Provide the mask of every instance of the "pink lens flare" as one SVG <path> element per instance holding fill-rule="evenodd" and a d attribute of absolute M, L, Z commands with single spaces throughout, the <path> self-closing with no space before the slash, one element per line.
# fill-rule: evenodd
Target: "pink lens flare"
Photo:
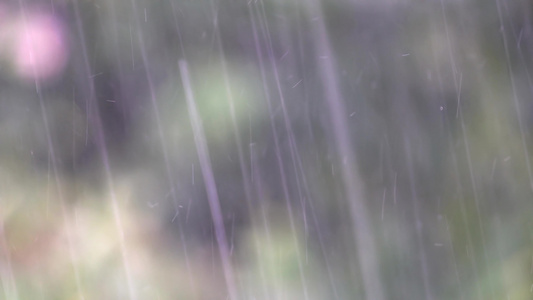
<path fill-rule="evenodd" d="M 16 36 L 13 51 L 13 64 L 16 75 L 22 79 L 29 80 L 49 80 L 60 76 L 63 72 L 68 61 L 69 51 L 66 41 L 66 34 L 64 26 L 53 16 L 41 13 L 27 14 L 24 20 L 20 21 L 16 29 Z"/>

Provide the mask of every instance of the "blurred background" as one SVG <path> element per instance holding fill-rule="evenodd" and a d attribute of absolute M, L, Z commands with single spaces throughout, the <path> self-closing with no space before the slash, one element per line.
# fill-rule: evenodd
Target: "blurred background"
<path fill-rule="evenodd" d="M 464 299 L 532 299 L 532 246 L 533 178 L 531 162 L 533 147 L 533 80 L 530 72 L 533 66 L 533 2 L 524 0 L 165 0 L 3 0 L 0 9 L 0 299 Z"/>

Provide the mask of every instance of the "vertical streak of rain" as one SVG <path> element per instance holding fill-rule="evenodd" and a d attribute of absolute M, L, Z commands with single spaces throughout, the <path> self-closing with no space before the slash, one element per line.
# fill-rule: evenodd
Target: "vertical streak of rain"
<path fill-rule="evenodd" d="M 288 178 L 285 169 L 285 164 L 281 152 L 281 148 L 279 144 L 279 138 L 278 131 L 275 126 L 274 113 L 272 101 L 272 97 L 269 91 L 266 75 L 266 67 L 263 58 L 263 54 L 261 44 L 259 38 L 257 25 L 255 20 L 256 16 L 249 6 L 250 16 L 252 25 L 255 48 L 261 74 L 265 96 L 268 108 L 271 129 L 274 137 L 274 148 L 276 156 L 276 160 L 280 175 L 280 181 L 287 210 L 289 217 L 290 227 L 292 235 L 296 237 L 296 232 L 295 217 L 290 199 L 291 198 L 288 186 Z M 297 252 L 297 256 L 296 258 L 298 265 L 299 273 L 301 281 L 303 294 L 304 299 L 308 299 L 306 277 L 302 260 L 301 250 L 295 237 L 294 241 Z M 261 20 L 261 17 L 256 17 Z"/>
<path fill-rule="evenodd" d="M 333 135 L 339 158 L 343 184 L 345 191 L 353 224 L 352 229 L 356 243 L 358 260 L 361 268 L 366 299 L 379 300 L 384 300 L 385 296 L 380 277 L 380 267 L 375 238 L 373 233 L 370 215 L 365 203 L 362 183 L 357 168 L 357 164 L 346 122 L 344 102 L 340 89 L 334 60 L 334 53 L 331 48 L 324 19 L 324 15 L 321 10 L 319 1 L 309 0 L 306 2 L 308 16 L 314 35 L 313 43 L 315 48 L 318 64 L 320 68 L 323 87 Z"/>
<path fill-rule="evenodd" d="M 484 261 L 484 269 L 488 267 L 489 262 L 485 230 L 482 218 L 483 218 L 480 208 L 481 204 L 475 177 L 470 147 L 461 104 L 461 95 L 463 80 L 462 73 L 457 68 L 450 38 L 450 34 L 448 24 L 448 19 L 445 10 L 443 0 L 440 1 L 441 7 L 442 17 L 444 21 L 444 27 L 446 35 L 447 47 L 450 62 L 453 81 L 457 99 L 457 116 L 459 119 L 462 132 L 462 136 L 465 148 L 469 173 L 476 209 L 478 225 L 480 231 Z M 495 296 L 495 292 L 493 287 L 491 285 L 490 290 L 492 300 Z"/>
<path fill-rule="evenodd" d="M 513 101 L 516 112 L 519 125 L 520 132 L 523 151 L 528 174 L 529 178 L 530 186 L 533 193 L 533 174 L 530 161 L 529 155 L 529 149 L 527 144 L 526 135 L 526 128 L 524 124 L 523 118 L 521 114 L 522 108 L 519 102 L 516 85 L 515 81 L 513 68 L 511 62 L 507 37 L 506 30 L 503 19 L 502 14 L 501 5 L 499 0 L 495 0 L 497 5 L 498 17 L 500 25 L 500 30 L 502 37 L 502 41 L 504 46 L 506 63 L 508 70 L 509 78 L 511 86 Z"/>
<path fill-rule="evenodd" d="M 407 165 L 409 176 L 409 181 L 411 192 L 411 196 L 415 227 L 419 252 L 418 257 L 420 264 L 423 286 L 424 286 L 425 300 L 433 300 L 434 298 L 431 288 L 428 263 L 427 258 L 427 251 L 423 239 L 423 229 L 424 225 L 421 218 L 420 207 L 414 172 L 412 154 L 412 150 L 410 147 L 410 141 L 406 138 L 404 141 L 405 150 L 407 157 Z"/>
<path fill-rule="evenodd" d="M 218 52 L 223 75 L 225 91 L 228 103 L 232 129 L 234 142 L 236 146 L 239 165 L 242 178 L 242 184 L 244 191 L 244 195 L 248 212 L 252 216 L 254 212 L 254 207 L 252 199 L 252 185 L 251 181 L 253 177 L 253 170 L 249 171 L 246 164 L 241 136 L 241 132 L 237 123 L 237 118 L 235 108 L 235 100 L 234 93 L 230 79 L 230 74 L 227 65 L 225 52 L 221 37 L 220 29 L 218 25 L 218 21 L 215 3 L 211 0 L 211 7 L 214 24 L 214 37 Z M 264 271 L 261 266 L 261 280 L 262 290 L 265 296 L 268 297 L 269 292 L 264 274 Z M 260 254 L 261 244 L 255 236 L 254 238 L 254 243 L 258 257 Z M 256 223 L 261 223 L 253 220 L 253 224 L 257 227 Z M 267 225 L 263 225 L 264 229 L 267 230 Z"/>
<path fill-rule="evenodd" d="M 226 232 L 224 226 L 222 213 L 216 185 L 210 160 L 208 147 L 202 125 L 200 116 L 197 110 L 189 75 L 188 65 L 184 60 L 180 60 L 179 65 L 182 81 L 185 91 L 186 101 L 198 156 L 206 190 L 217 242 L 228 293 L 231 300 L 238 300 L 238 295 L 235 280 L 235 276 L 231 261 Z"/>
<path fill-rule="evenodd" d="M 178 202 L 176 192 L 176 185 L 173 180 L 174 177 L 172 173 L 170 161 L 162 125 L 157 98 L 153 81 L 152 76 L 150 73 L 150 65 L 146 51 L 145 41 L 139 21 L 136 0 L 131 0 L 132 7 L 137 34 L 137 35 L 143 66 L 145 70 L 145 77 L 148 84 L 149 99 L 155 114 L 155 121 L 157 128 L 158 136 L 161 147 L 167 180 L 170 190 L 170 196 L 173 201 L 174 209 L 178 212 Z M 146 10 L 145 15 L 146 17 Z"/>
<path fill-rule="evenodd" d="M 71 226 L 72 222 L 65 202 L 64 189 L 62 185 L 58 169 L 58 165 L 54 143 L 52 139 L 51 134 L 46 106 L 41 90 L 41 85 L 39 77 L 36 70 L 35 63 L 32 63 L 32 72 L 35 79 L 35 90 L 38 97 L 40 111 L 45 133 L 48 150 L 48 155 L 55 181 L 55 186 L 61 211 L 63 221 L 67 230 L 67 241 L 70 261 L 74 274 L 74 275 L 78 297 L 84 299 L 82 286 L 79 273 L 78 267 L 75 261 L 75 251 L 72 239 L 73 239 L 73 235 Z M 24 0 L 19 0 L 19 6 L 22 16 L 25 30 L 24 31 L 25 38 L 31 39 L 27 26 L 28 22 L 26 12 L 26 6 Z M 34 62 L 37 55 L 36 49 L 29 49 L 30 61 Z M 18 298 L 16 288 L 13 293 L 16 300 Z"/>
<path fill-rule="evenodd" d="M 81 21 L 82 20 L 78 0 L 74 0 L 74 11 L 76 18 L 76 29 L 79 36 L 79 42 L 81 47 L 83 63 L 80 71 L 84 77 L 86 85 L 84 85 L 85 89 L 83 92 L 86 96 L 86 100 L 90 105 L 91 110 L 87 112 L 89 121 L 91 120 L 94 127 L 95 135 L 95 140 L 101 160 L 102 160 L 107 190 L 110 196 L 112 212 L 118 238 L 123 267 L 125 276 L 129 299 L 133 300 L 137 299 L 137 294 L 135 290 L 135 286 L 130 269 L 130 265 L 125 242 L 124 228 L 114 182 L 102 122 L 98 108 L 91 68 L 87 52 L 87 44 L 84 36 L 84 27 Z"/>
<path fill-rule="evenodd" d="M 8 244 L 5 237 L 4 222 L 0 219 L 0 261 L 2 264 L 2 268 L 0 268 L 0 279 L 2 283 L 3 291 L 5 299 L 12 299 L 16 300 L 19 299 L 18 290 L 13 271 L 10 252 L 9 251 Z"/>

